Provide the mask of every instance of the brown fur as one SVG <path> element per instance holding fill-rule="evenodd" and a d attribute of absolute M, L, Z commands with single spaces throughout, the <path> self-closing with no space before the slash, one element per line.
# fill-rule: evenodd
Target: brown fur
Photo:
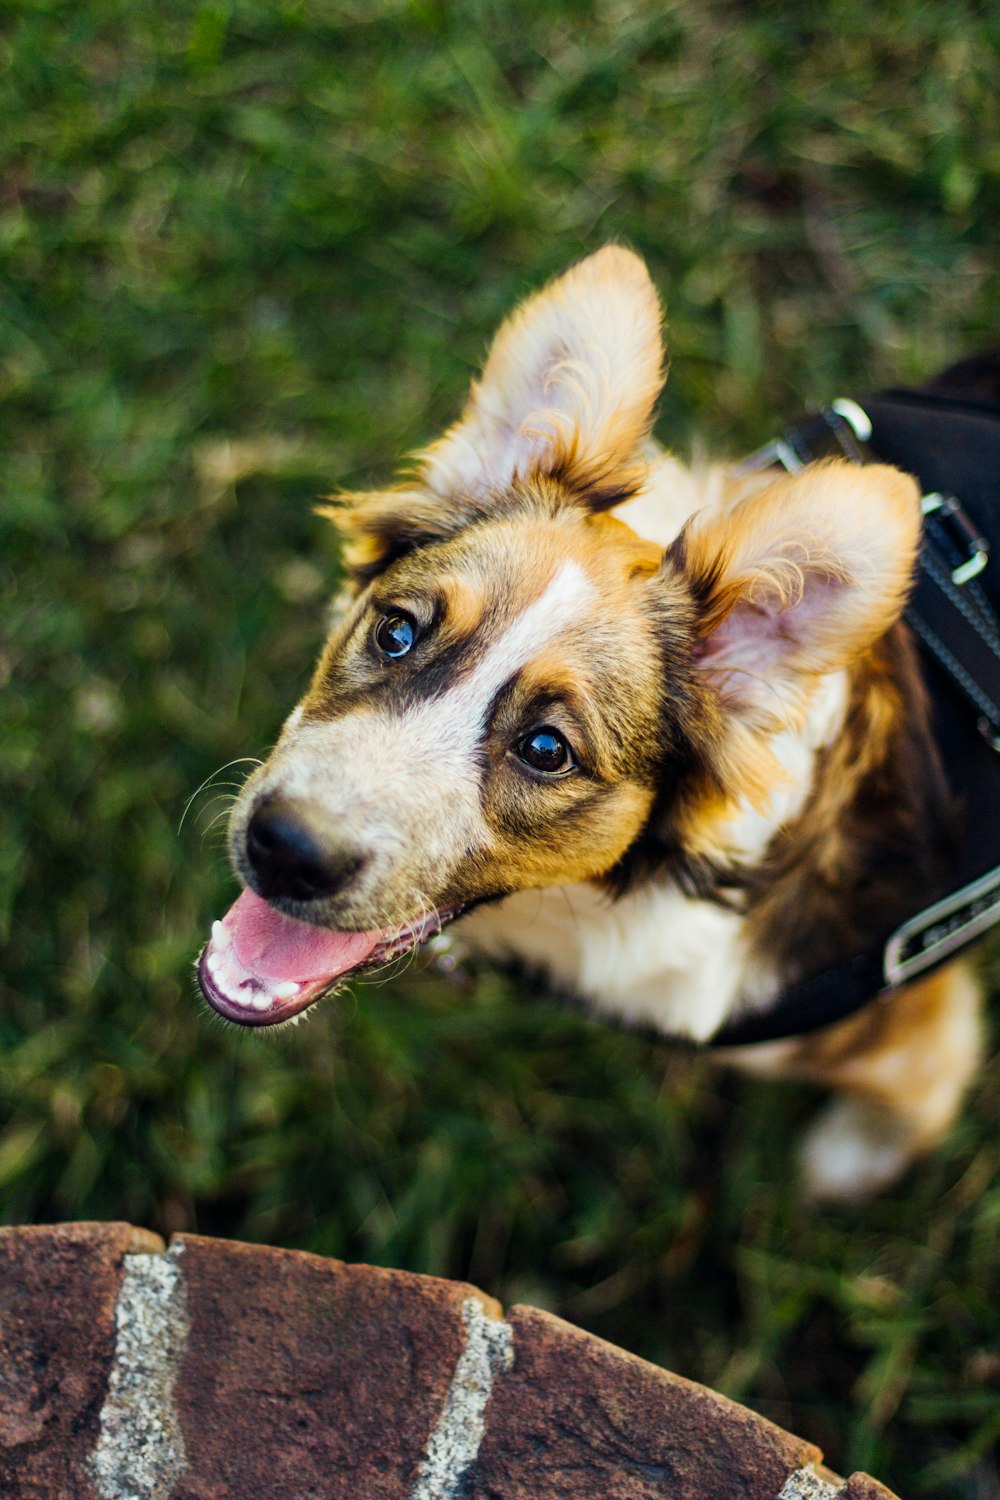
<path fill-rule="evenodd" d="M 843 732 L 821 758 L 813 794 L 802 816 L 780 837 L 756 876 L 749 904 L 749 930 L 754 948 L 778 961 L 792 975 L 801 972 L 803 956 L 812 971 L 836 964 L 845 953 L 861 952 L 874 933 L 888 933 L 936 888 L 954 831 L 955 814 L 929 724 L 929 709 L 913 644 L 904 627 L 896 625 L 852 670 L 849 704 Z"/>

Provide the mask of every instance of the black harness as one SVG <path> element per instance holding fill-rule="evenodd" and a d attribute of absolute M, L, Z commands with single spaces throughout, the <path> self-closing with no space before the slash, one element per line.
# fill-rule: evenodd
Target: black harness
<path fill-rule="evenodd" d="M 790 1038 L 826 1027 L 954 957 L 1000 920 L 1000 817 L 996 816 L 1000 786 L 1000 556 L 991 565 L 989 536 L 1000 535 L 1000 401 L 945 394 L 932 388 L 924 391 L 893 390 L 873 396 L 839 400 L 791 429 L 738 466 L 745 474 L 776 466 L 793 473 L 817 459 L 836 455 L 860 463 L 878 459 L 916 475 L 923 489 L 924 529 L 918 576 L 904 617 L 918 639 L 933 711 L 934 728 L 947 777 L 963 811 L 962 836 L 942 886 L 927 893 L 928 902 L 891 931 L 873 933 L 870 949 L 789 986 L 767 1011 L 736 1018 L 713 1036 L 711 1045 L 729 1047 Z"/>

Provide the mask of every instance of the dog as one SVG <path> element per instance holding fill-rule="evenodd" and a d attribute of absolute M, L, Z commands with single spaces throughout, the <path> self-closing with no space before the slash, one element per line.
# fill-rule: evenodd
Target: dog
<path fill-rule="evenodd" d="M 914 646 L 900 616 L 912 585 L 922 519 L 917 483 L 897 468 L 828 460 L 794 475 L 744 474 L 722 462 L 687 468 L 649 438 L 665 374 L 660 303 L 643 261 L 624 247 L 606 246 L 519 306 L 499 330 L 461 416 L 393 488 L 341 497 L 326 510 L 343 534 L 350 581 L 306 695 L 287 720 L 272 754 L 248 779 L 232 809 L 229 850 L 244 892 L 213 930 L 197 971 L 206 1000 L 226 1018 L 249 1027 L 286 1023 L 349 978 L 423 943 L 453 921 L 474 950 L 536 971 L 604 1016 L 703 1043 L 735 1016 L 766 1012 L 788 982 L 845 954 L 876 924 L 895 920 L 932 877 L 951 815 Z M 721 1060 L 767 1075 L 803 1078 L 837 1091 L 803 1142 L 806 1188 L 818 1198 L 858 1198 L 891 1182 L 950 1127 L 981 1051 L 979 990 L 967 963 L 959 960 L 812 1035 L 718 1052 Z"/>

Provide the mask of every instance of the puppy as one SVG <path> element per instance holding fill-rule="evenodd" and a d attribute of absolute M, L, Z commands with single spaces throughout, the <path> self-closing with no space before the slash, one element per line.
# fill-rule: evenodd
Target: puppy
<path fill-rule="evenodd" d="M 411 949 L 459 918 L 464 940 L 498 960 L 526 965 L 611 1018 L 704 1043 L 735 1015 L 767 1011 L 788 984 L 844 958 L 871 931 L 901 918 L 929 884 L 945 841 L 949 811 L 914 649 L 900 615 L 911 586 L 922 520 L 916 482 L 893 468 L 828 461 L 794 476 L 744 475 L 720 464 L 692 473 L 649 440 L 664 373 L 660 306 L 643 262 L 621 247 L 594 253 L 519 308 L 501 328 L 461 417 L 393 489 L 343 497 L 329 512 L 344 534 L 351 582 L 307 693 L 234 804 L 230 830 L 231 859 L 245 889 L 203 950 L 198 976 L 209 1003 L 230 1021 L 264 1027 L 292 1019 L 347 978 Z M 857 1197 L 891 1181 L 950 1126 L 980 1050 L 977 988 L 966 966 L 957 962 L 826 1029 L 801 1038 L 720 1052 L 723 1060 L 763 1072 L 808 1078 L 840 1092 L 805 1142 L 807 1184 L 817 1196 Z"/>

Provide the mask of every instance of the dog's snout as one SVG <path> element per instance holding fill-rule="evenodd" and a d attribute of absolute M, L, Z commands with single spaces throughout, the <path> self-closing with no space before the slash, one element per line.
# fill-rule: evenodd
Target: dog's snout
<path fill-rule="evenodd" d="M 258 890 L 265 898 L 284 897 L 301 902 L 334 895 L 358 872 L 365 858 L 358 850 L 348 847 L 333 847 L 317 832 L 310 828 L 302 811 L 283 799 L 270 798 L 259 805 L 250 819 L 246 837 L 247 856 L 254 873 Z"/>

